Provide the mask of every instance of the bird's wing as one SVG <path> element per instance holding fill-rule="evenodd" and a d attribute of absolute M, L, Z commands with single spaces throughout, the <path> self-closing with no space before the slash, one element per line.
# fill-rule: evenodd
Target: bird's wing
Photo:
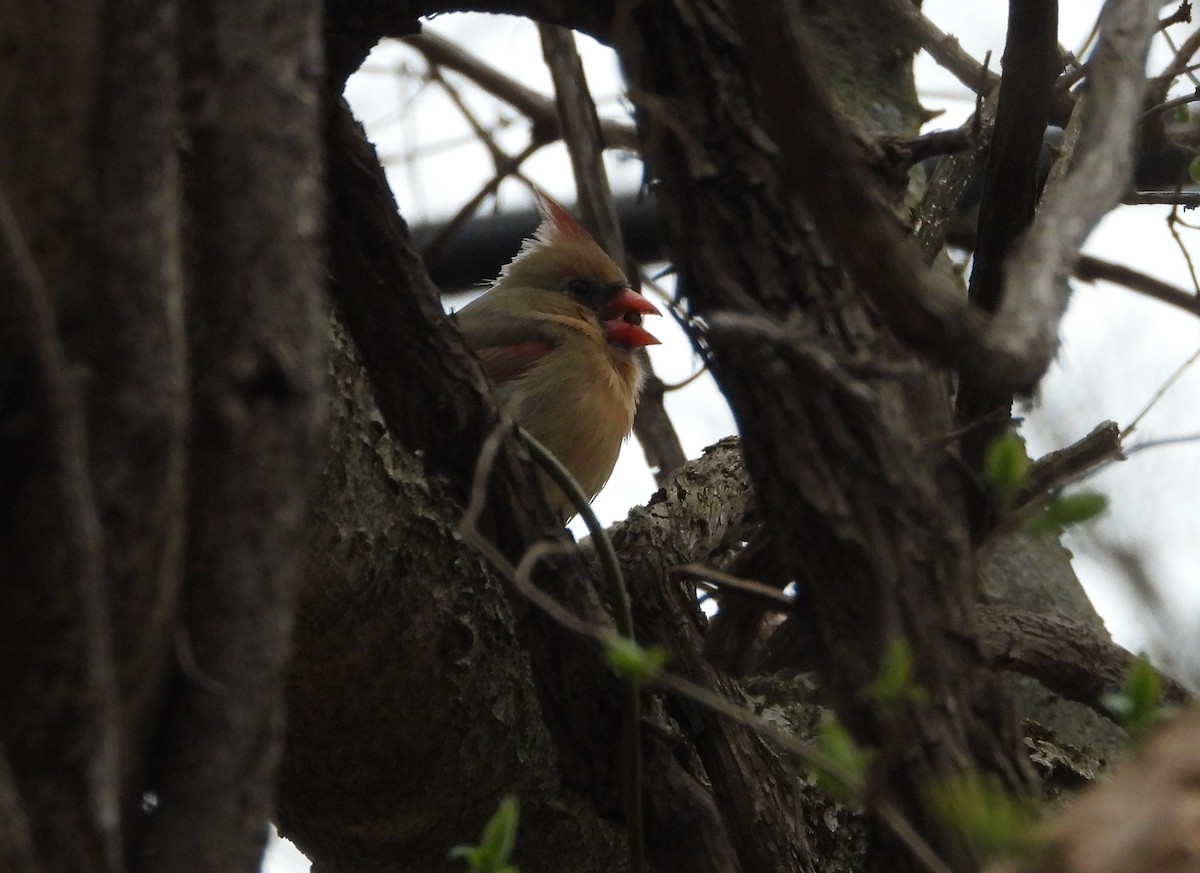
<path fill-rule="evenodd" d="M 541 359 L 555 348 L 554 344 L 545 339 L 532 339 L 521 342 L 477 348 L 476 352 L 486 373 L 495 385 L 499 387 L 528 373 Z"/>

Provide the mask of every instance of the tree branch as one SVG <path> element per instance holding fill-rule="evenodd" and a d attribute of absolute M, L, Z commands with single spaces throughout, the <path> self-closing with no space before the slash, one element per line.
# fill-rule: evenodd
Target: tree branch
<path fill-rule="evenodd" d="M 1009 608 L 980 605 L 977 610 L 979 643 L 986 662 L 990 667 L 1019 673 L 1037 680 L 1046 687 L 1067 699 L 1086 705 L 1111 720 L 1114 714 L 1103 698 L 1121 692 L 1135 657 L 1126 650 L 1085 625 L 1065 617 Z M 1189 696 L 1185 688 L 1170 677 L 1162 676 L 1164 703 L 1182 704 Z"/>
<path fill-rule="evenodd" d="M 813 623 L 822 639 L 821 678 L 842 722 L 858 740 L 883 750 L 872 772 L 872 797 L 905 798 L 907 815 L 940 853 L 956 851 L 928 809 L 915 802 L 927 780 L 975 766 L 1017 787 L 1028 778 L 1014 726 L 996 704 L 995 688 L 971 663 L 941 644 L 952 635 L 969 634 L 971 589 L 958 495 L 946 485 L 938 458 L 924 449 L 931 431 L 941 431 L 937 379 L 890 342 L 847 289 L 837 268 L 844 250 L 861 246 L 860 261 L 871 260 L 875 292 L 897 280 L 880 263 L 873 237 L 862 238 L 860 223 L 830 229 L 818 217 L 819 242 L 779 170 L 789 146 L 764 136 L 776 122 L 786 136 L 842 123 L 835 113 L 809 115 L 808 97 L 782 69 L 807 53 L 793 41 L 798 6 L 774 3 L 688 5 L 686 15 L 676 7 L 640 4 L 614 32 L 638 110 L 644 157 L 659 182 L 660 203 L 679 274 L 680 292 L 705 324 L 714 374 L 734 409 L 761 512 L 788 573 L 811 593 Z M 872 706 L 857 690 L 869 685 L 896 638 L 907 640 L 916 660 L 914 671 L 939 706 L 904 705 L 889 712 Z M 813 156 L 812 174 L 842 176 L 843 155 Z M 889 863 L 917 870 L 920 862 L 889 842 Z M 825 193 L 842 201 L 862 190 L 834 184 Z M 899 234 L 898 222 L 875 203 L 883 226 Z M 895 382 L 883 374 L 904 372 Z"/>
<path fill-rule="evenodd" d="M 542 132 L 545 136 L 534 135 L 534 139 L 552 138 L 560 128 L 555 101 L 531 89 L 477 58 L 451 41 L 433 33 L 424 33 L 407 37 L 405 42 L 415 47 L 429 62 L 455 71 L 466 77 L 486 92 L 508 104 L 530 119 L 535 129 Z M 636 132 L 632 125 L 602 118 L 599 122 L 604 147 L 635 151 L 637 147 Z"/>
<path fill-rule="evenodd" d="M 953 74 L 960 83 L 972 92 L 989 93 L 1000 84 L 1000 76 L 993 71 L 987 70 L 966 51 L 955 37 L 943 32 L 921 12 L 920 8 L 902 0 L 883 0 L 881 6 L 886 9 L 891 18 L 902 26 L 908 35 L 927 51 L 938 64 Z"/>
<path fill-rule="evenodd" d="M 186 578 L 176 644 L 187 649 L 163 705 L 152 780 L 157 805 L 146 823 L 138 861 L 147 868 L 205 873 L 258 870 L 274 805 L 276 771 L 283 745 L 283 693 L 297 583 L 305 549 L 305 528 L 326 438 L 324 363 L 326 329 L 321 305 L 322 255 L 319 88 L 321 80 L 319 3 L 290 0 L 209 0 L 188 5 L 180 32 L 186 82 L 195 82 L 221 111 L 193 115 L 188 159 L 190 349 L 193 394 Z"/>
<path fill-rule="evenodd" d="M 667 649 L 670 670 L 726 699 L 740 700 L 741 691 L 704 661 L 700 619 L 691 587 L 671 577 L 672 567 L 704 560 L 738 545 L 746 531 L 746 516 L 752 506 L 737 441 L 730 437 L 707 450 L 704 457 L 681 468 L 646 507 L 634 510 L 628 521 L 614 528 L 613 535 L 630 588 L 638 593 L 634 605 L 640 636 Z M 694 741 L 746 873 L 814 869 L 804 815 L 795 815 L 801 801 L 800 784 L 753 729 L 722 719 L 719 714 L 680 699 L 673 704 Z"/>
<path fill-rule="evenodd" d="M 586 221 L 603 247 L 622 262 L 627 276 L 636 283 L 639 271 L 628 255 L 603 163 L 601 134 L 602 130 L 570 32 L 547 25 L 539 25 L 545 56 L 554 80 L 560 129 L 567 144 L 573 167 L 580 207 Z M 663 404 L 662 384 L 653 370 L 649 356 L 644 349 L 638 352 L 639 362 L 645 373 L 648 387 L 641 396 L 634 423 L 634 432 L 659 485 L 687 459 Z"/>
<path fill-rule="evenodd" d="M 1056 352 L 1058 325 L 1069 297 L 1068 278 L 1085 239 L 1099 220 L 1119 202 L 1131 176 L 1133 135 L 1145 85 L 1145 64 L 1150 40 L 1156 30 L 1158 3 L 1154 0 L 1108 0 L 1100 14 L 1098 41 L 1089 64 L 1088 91 L 1075 111 L 1082 113 L 1079 139 L 1061 183 L 1048 187 L 1035 222 L 1009 257 L 1003 304 L 989 333 L 1000 352 L 1025 357 L 1028 377 L 1020 387 L 1028 389 L 1046 368 Z"/>
<path fill-rule="evenodd" d="M 967 298 L 984 313 L 994 314 L 1002 304 L 1007 255 L 1033 220 L 1038 197 L 1043 139 L 1060 64 L 1057 55 L 1058 5 L 1056 0 L 1014 0 L 1009 5 L 1008 24 L 1003 63 L 1006 72 L 1000 86 L 996 119 L 992 134 L 979 209 L 977 238 Z M 989 445 L 1012 426 L 1007 416 L 992 418 L 998 410 L 1011 410 L 1013 393 L 980 384 L 968 374 L 962 375 L 956 397 L 956 420 L 961 423 L 979 423 L 963 434 L 959 453 L 969 470 L 979 476 Z M 994 521 L 995 509 L 985 491 L 977 491 L 967 500 L 974 535 L 981 538 Z"/>

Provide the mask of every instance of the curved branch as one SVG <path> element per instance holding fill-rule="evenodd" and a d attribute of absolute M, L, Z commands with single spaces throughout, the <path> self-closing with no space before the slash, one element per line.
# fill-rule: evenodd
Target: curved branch
<path fill-rule="evenodd" d="M 1106 696 L 1120 692 L 1135 658 L 1132 654 L 1082 623 L 1064 617 L 1023 610 L 981 605 L 977 610 L 977 628 L 980 647 L 989 666 L 1026 675 L 1066 698 L 1086 705 L 1107 718 L 1113 718 L 1112 710 L 1103 703 Z M 1188 691 L 1180 684 L 1164 674 L 1162 678 L 1164 703 L 1180 704 L 1189 698 Z"/>

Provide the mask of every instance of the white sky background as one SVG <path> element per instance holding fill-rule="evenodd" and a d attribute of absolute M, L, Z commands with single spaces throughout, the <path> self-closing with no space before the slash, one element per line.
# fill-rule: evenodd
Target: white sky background
<path fill-rule="evenodd" d="M 1112 508 L 1104 518 L 1068 538 L 1079 577 L 1117 641 L 1134 650 L 1146 648 L 1196 677 L 1200 668 L 1200 441 L 1148 449 L 1102 471 L 1086 484 L 1109 495 Z M 1200 349 L 1197 321 L 1181 311 L 1114 286 L 1078 283 L 1062 329 L 1062 350 L 1023 429 L 1033 457 L 1074 441 L 1108 418 L 1123 428 L 1133 421 L 1173 372 Z M 454 105 L 437 89 L 394 75 L 397 67 L 420 72 L 425 66 L 414 51 L 395 43 L 380 46 L 347 87 L 347 96 L 384 158 L 401 211 L 411 225 L 452 214 L 492 176 L 492 162 Z M 1184 257 L 1165 227 L 1166 207 L 1121 207 L 1104 221 L 1086 246 L 1090 254 L 1128 265 L 1185 289 L 1193 288 Z M 553 94 L 534 26 L 518 18 L 446 14 L 426 24 L 429 30 L 452 39 L 540 93 Z M 1008 4 L 999 0 L 925 0 L 925 13 L 978 60 L 991 49 L 993 69 L 1000 67 Z M 667 397 L 667 407 L 689 457 L 735 430 L 731 414 L 708 375 Z M 1128 445 L 1200 432 L 1200 366 L 1189 369 L 1142 420 Z M 630 439 L 610 483 L 593 504 L 602 523 L 611 524 L 648 499 L 656 487 L 636 441 Z M 1089 542 L 1108 542 L 1137 552 L 1162 595 L 1171 626 L 1158 635 L 1115 565 Z M 918 85 L 927 108 L 948 110 L 926 129 L 956 126 L 973 110 L 973 96 L 923 54 L 917 64 Z M 577 40 L 601 114 L 627 119 L 617 61 L 610 50 L 581 35 Z M 494 138 L 507 153 L 516 155 L 527 143 L 527 123 L 449 71 L 446 75 L 487 126 L 501 125 Z M 698 366 L 687 340 L 668 317 L 647 325 L 664 343 L 650 350 L 656 371 L 667 384 L 685 379 Z M 524 171 L 553 195 L 571 204 L 575 198 L 569 163 L 562 146 L 550 146 L 526 162 Z M 1060 41 L 1074 51 L 1082 45 L 1102 4 L 1097 0 L 1060 0 Z M 288 842 L 274 840 L 263 867 L 271 873 L 307 870 L 308 863 Z M 608 171 L 614 190 L 631 190 L 641 181 L 642 163 L 608 153 Z M 500 187 L 500 207 L 509 208 L 531 202 L 523 184 L 509 179 Z M 1183 240 L 1192 257 L 1200 257 L 1200 234 L 1183 230 Z M 1151 69 L 1159 69 L 1171 52 L 1161 43 L 1152 55 Z M 1184 219 L 1200 224 L 1200 216 L 1185 212 Z M 497 208 L 490 200 L 481 211 Z"/>

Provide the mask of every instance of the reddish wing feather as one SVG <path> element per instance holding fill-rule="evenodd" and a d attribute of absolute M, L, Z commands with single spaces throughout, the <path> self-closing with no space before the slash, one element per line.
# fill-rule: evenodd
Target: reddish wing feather
<path fill-rule="evenodd" d="M 554 345 L 547 340 L 536 339 L 510 345 L 485 347 L 477 350 L 477 354 L 485 371 L 495 386 L 500 386 L 522 376 L 547 354 L 554 349 Z"/>

